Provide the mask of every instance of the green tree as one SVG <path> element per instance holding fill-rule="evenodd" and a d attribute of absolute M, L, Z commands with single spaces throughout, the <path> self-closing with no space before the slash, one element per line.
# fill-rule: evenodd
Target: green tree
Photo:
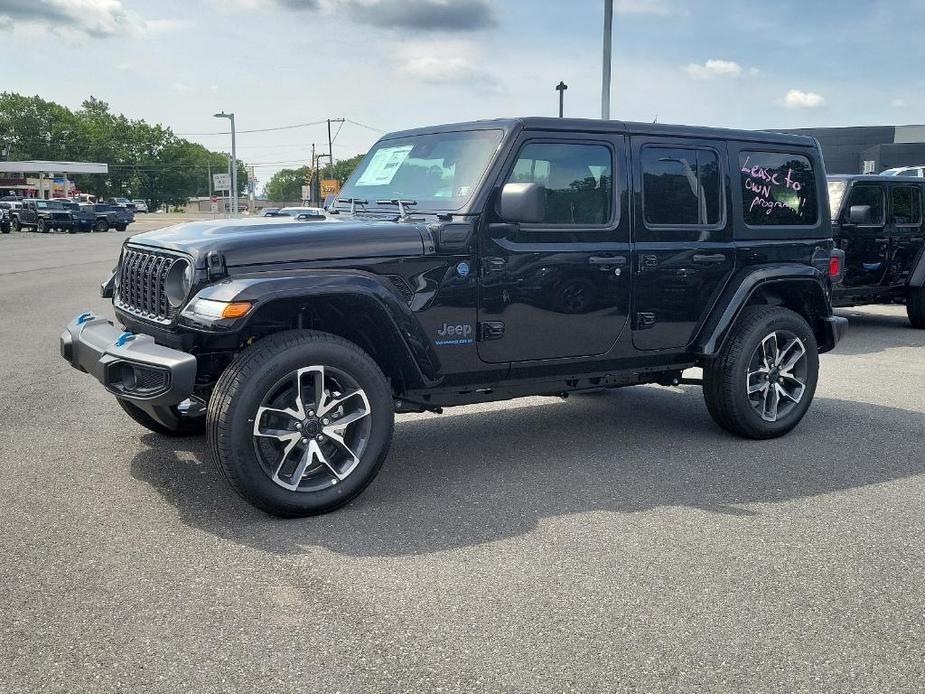
<path fill-rule="evenodd" d="M 334 177 L 343 185 L 353 172 L 365 156 L 365 154 L 359 154 L 350 158 L 336 161 L 334 165 Z"/>
<path fill-rule="evenodd" d="M 302 200 L 302 194 L 301 186 L 305 184 L 310 169 L 307 165 L 296 169 L 281 169 L 272 176 L 266 185 L 265 190 L 268 199 L 275 202 L 288 202 Z"/>

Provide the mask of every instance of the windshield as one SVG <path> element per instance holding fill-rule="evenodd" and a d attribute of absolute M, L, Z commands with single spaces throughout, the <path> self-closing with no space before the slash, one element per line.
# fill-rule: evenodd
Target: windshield
<path fill-rule="evenodd" d="M 829 197 L 831 214 L 833 219 L 837 217 L 847 186 L 846 182 L 841 180 L 828 180 L 828 193 Z"/>
<path fill-rule="evenodd" d="M 502 130 L 482 130 L 431 134 L 381 141 L 368 153 L 339 194 L 338 201 L 346 201 L 352 198 L 367 201 L 371 209 L 378 200 L 398 200 L 417 202 L 416 211 L 459 210 L 469 201 L 502 141 Z"/>

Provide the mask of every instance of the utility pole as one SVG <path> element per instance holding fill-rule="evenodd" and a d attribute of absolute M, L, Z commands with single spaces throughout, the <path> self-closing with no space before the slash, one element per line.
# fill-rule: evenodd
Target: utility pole
<path fill-rule="evenodd" d="M 613 0 L 604 0 L 603 54 L 602 79 L 602 120 L 610 120 L 611 89 L 612 43 Z"/>
<path fill-rule="evenodd" d="M 563 118 L 564 114 L 564 92 L 568 88 L 564 81 L 560 81 L 560 82 L 555 88 L 559 93 L 559 118 Z"/>
<path fill-rule="evenodd" d="M 208 173 L 207 172 L 208 178 L 208 193 L 211 201 L 211 198 L 213 193 L 212 184 L 212 179 L 211 160 L 207 161 Z"/>
<path fill-rule="evenodd" d="M 232 188 L 231 197 L 233 207 L 232 216 L 237 216 L 238 212 L 237 164 L 236 153 L 235 113 L 225 113 L 224 111 L 213 115 L 217 118 L 225 118 L 230 120 L 231 130 L 231 159 L 229 163 L 230 167 L 231 181 Z"/>
<path fill-rule="evenodd" d="M 316 206 L 317 202 L 317 198 L 316 191 L 317 187 L 316 180 L 318 177 L 316 168 L 317 164 L 315 143 L 312 143 L 311 165 L 310 167 L 311 171 L 310 194 L 309 196 L 312 206 Z"/>
<path fill-rule="evenodd" d="M 329 158 L 330 174 L 329 178 L 333 178 L 334 173 L 333 160 L 333 142 L 331 130 L 331 123 L 342 123 L 346 120 L 343 118 L 338 118 L 334 119 L 327 119 L 328 142 L 329 146 L 329 152 L 328 154 Z"/>

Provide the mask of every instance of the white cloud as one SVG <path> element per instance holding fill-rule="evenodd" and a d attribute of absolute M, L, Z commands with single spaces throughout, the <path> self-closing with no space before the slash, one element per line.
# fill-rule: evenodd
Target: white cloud
<path fill-rule="evenodd" d="M 817 93 L 809 91 L 803 91 L 795 89 L 791 89 L 786 94 L 783 100 L 783 104 L 788 108 L 796 109 L 799 108 L 819 108 L 825 106 L 825 100 L 823 96 Z"/>
<path fill-rule="evenodd" d="M 414 48 L 407 48 L 399 51 L 398 69 L 411 78 L 435 85 L 462 85 L 477 91 L 500 93 L 503 89 L 501 84 L 493 74 L 480 66 L 475 58 L 475 47 L 467 42 L 447 42 L 431 43 L 415 43 Z"/>
<path fill-rule="evenodd" d="M 900 109 L 907 108 L 908 104 L 905 98 L 895 98 L 889 103 L 892 107 Z"/>
<path fill-rule="evenodd" d="M 615 12 L 619 14 L 645 14 L 666 17 L 683 14 L 687 11 L 678 8 L 669 0 L 616 0 L 614 8 Z"/>
<path fill-rule="evenodd" d="M 730 77 L 734 78 L 742 76 L 746 72 L 741 65 L 735 62 L 717 59 L 710 59 L 703 64 L 691 63 L 684 67 L 684 71 L 694 79 L 705 80 L 710 80 L 715 78 Z M 749 68 L 748 74 L 755 75 L 759 71 L 755 68 Z"/>
<path fill-rule="evenodd" d="M 170 19 L 147 20 L 136 12 L 126 8 L 120 0 L 0 0 L 0 26 L 12 31 L 33 30 L 76 38 L 95 38 L 130 37 L 151 33 L 161 33 L 174 30 L 186 24 L 182 21 Z"/>

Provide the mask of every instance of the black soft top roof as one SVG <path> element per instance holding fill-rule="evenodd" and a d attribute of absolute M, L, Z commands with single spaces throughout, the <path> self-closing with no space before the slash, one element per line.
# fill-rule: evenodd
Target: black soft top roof
<path fill-rule="evenodd" d="M 854 181 L 877 182 L 888 182 L 909 184 L 912 183 L 917 183 L 921 184 L 925 183 L 925 179 L 919 177 L 907 176 L 889 176 L 866 174 L 834 174 L 826 176 L 828 180 L 850 182 Z"/>
<path fill-rule="evenodd" d="M 389 133 L 382 139 L 394 139 L 443 132 L 489 129 L 500 129 L 508 133 L 517 129 L 598 133 L 626 133 L 657 136 L 661 135 L 708 139 L 738 140 L 767 144 L 780 144 L 792 146 L 816 147 L 816 140 L 809 136 L 754 130 L 745 130 L 692 126 L 590 119 L 537 117 L 522 117 L 524 118 L 484 120 L 431 126 Z"/>

